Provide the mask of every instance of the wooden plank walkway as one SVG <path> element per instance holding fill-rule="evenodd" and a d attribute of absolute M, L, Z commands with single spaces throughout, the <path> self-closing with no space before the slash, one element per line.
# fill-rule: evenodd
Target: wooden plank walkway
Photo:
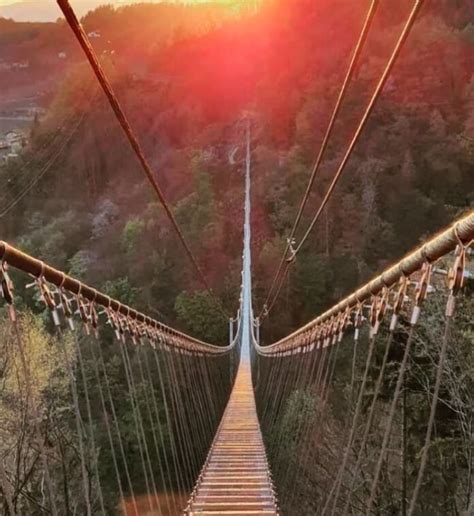
<path fill-rule="evenodd" d="M 251 378 L 250 365 L 248 360 L 242 360 L 231 396 L 207 459 L 184 514 L 190 515 L 278 515 L 274 492 L 261 433 L 257 416 Z"/>

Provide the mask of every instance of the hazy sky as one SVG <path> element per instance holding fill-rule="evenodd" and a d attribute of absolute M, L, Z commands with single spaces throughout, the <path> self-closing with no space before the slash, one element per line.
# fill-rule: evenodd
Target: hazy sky
<path fill-rule="evenodd" d="M 128 4 L 133 3 L 139 0 L 96 0 L 98 5 L 110 3 L 121 4 Z M 10 5 L 17 3 L 24 3 L 30 0 L 0 0 L 0 6 Z M 183 3 L 196 3 L 203 2 L 209 0 L 183 0 Z M 73 7 L 75 3 L 80 3 L 80 0 L 71 0 L 71 4 Z M 155 2 L 164 1 L 162 0 L 142 0 L 140 1 Z M 42 0 L 45 2 L 50 2 L 54 3 L 56 0 Z M 214 0 L 218 2 L 221 0 Z"/>
<path fill-rule="evenodd" d="M 29 0 L 0 0 L 0 5 L 9 5 L 17 3 L 26 3 L 24 2 Z M 108 0 L 97 0 L 98 5 L 99 4 L 110 3 L 118 3 L 116 0 L 106 1 Z M 124 1 L 119 3 L 134 3 L 132 2 L 134 1 L 130 0 L 131 1 L 124 0 Z M 54 2 L 54 0 L 44 0 L 45 2 L 49 1 Z M 70 4 L 74 5 L 74 0 L 72 0 Z"/>
<path fill-rule="evenodd" d="M 55 0 L 0 0 L 0 17 L 12 18 L 18 21 L 55 21 L 61 14 Z M 99 5 L 109 4 L 113 4 L 117 6 L 146 1 L 151 2 L 160 2 L 165 0 L 71 0 L 71 4 L 79 16 L 82 16 Z M 181 0 L 182 3 L 202 3 L 210 0 Z M 228 3 L 232 0 L 214 0 L 215 2 L 224 3 Z M 177 2 L 180 0 L 166 0 Z M 245 2 L 251 0 L 241 0 Z"/>

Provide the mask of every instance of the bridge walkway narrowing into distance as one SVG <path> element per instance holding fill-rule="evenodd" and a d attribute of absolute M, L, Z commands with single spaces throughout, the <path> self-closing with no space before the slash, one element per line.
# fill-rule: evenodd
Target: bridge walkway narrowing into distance
<path fill-rule="evenodd" d="M 274 515 L 278 514 L 273 486 L 256 411 L 249 361 L 244 358 L 241 362 L 232 393 L 221 423 L 208 456 L 206 463 L 199 478 L 186 511 L 186 515 Z"/>
<path fill-rule="evenodd" d="M 250 341 L 252 330 L 252 305 L 250 234 L 250 134 L 248 121 L 247 124 L 245 179 L 245 204 L 242 299 L 241 359 L 239 369 L 229 401 L 206 462 L 191 497 L 187 511 L 187 515 L 202 514 L 232 514 L 239 515 L 278 514 L 274 491 L 257 414 L 251 376 L 250 357 Z"/>

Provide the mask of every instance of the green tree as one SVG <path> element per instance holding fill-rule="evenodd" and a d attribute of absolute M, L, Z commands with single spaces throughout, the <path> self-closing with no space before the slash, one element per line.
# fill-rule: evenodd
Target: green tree
<path fill-rule="evenodd" d="M 123 229 L 121 239 L 121 245 L 124 252 L 129 256 L 137 253 L 137 247 L 143 234 L 145 228 L 145 224 L 143 220 L 137 217 L 128 220 Z"/>
<path fill-rule="evenodd" d="M 215 220 L 216 209 L 213 190 L 209 174 L 201 171 L 197 173 L 195 184 L 195 189 L 190 195 L 179 201 L 176 207 L 176 217 L 182 227 L 184 232 L 190 239 L 203 243 L 202 239 L 204 234 Z"/>
<path fill-rule="evenodd" d="M 219 345 L 227 345 L 228 338 L 227 329 L 227 322 L 223 316 L 213 297 L 206 291 L 198 291 L 191 293 L 183 290 L 177 297 L 175 307 L 179 320 L 192 335 L 209 342 Z"/>

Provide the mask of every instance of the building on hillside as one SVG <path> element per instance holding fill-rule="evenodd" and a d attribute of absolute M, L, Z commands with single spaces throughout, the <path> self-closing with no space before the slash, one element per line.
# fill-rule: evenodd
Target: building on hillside
<path fill-rule="evenodd" d="M 10 161 L 17 158 L 20 155 L 17 153 L 12 151 L 11 147 L 4 141 L 0 140 L 0 166 L 7 164 Z"/>
<path fill-rule="evenodd" d="M 97 31 L 92 31 L 87 34 L 89 38 L 94 39 L 101 38 L 101 34 L 100 31 L 96 30 Z"/>
<path fill-rule="evenodd" d="M 28 108 L 27 107 L 24 111 L 26 117 L 27 116 L 33 119 L 36 117 L 40 117 L 44 116 L 47 112 L 47 109 L 43 107 L 33 106 Z"/>
<path fill-rule="evenodd" d="M 0 165 L 4 165 L 9 161 L 18 157 L 20 153 L 27 144 L 27 138 L 24 133 L 18 130 L 11 130 L 4 134 L 5 135 L 0 135 Z"/>
<path fill-rule="evenodd" d="M 0 165 L 6 164 L 10 161 L 17 159 L 19 156 L 20 155 L 14 152 L 10 152 L 3 157 L 1 163 L 0 161 Z"/>
<path fill-rule="evenodd" d="M 14 152 L 21 150 L 26 144 L 26 137 L 21 131 L 17 130 L 11 130 L 6 133 L 4 138 L 7 143 Z"/>
<path fill-rule="evenodd" d="M 15 69 L 26 69 L 30 67 L 29 61 L 23 61 L 19 62 L 15 62 L 12 64 L 12 68 Z"/>
<path fill-rule="evenodd" d="M 4 140 L 0 139 L 0 165 L 6 163 L 8 154 L 10 153 L 10 147 L 8 143 Z"/>

